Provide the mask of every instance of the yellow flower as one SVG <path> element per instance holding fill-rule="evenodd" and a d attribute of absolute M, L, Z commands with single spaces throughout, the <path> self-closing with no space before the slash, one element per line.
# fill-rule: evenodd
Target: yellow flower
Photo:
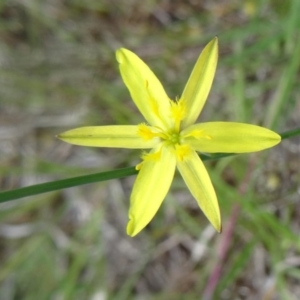
<path fill-rule="evenodd" d="M 129 126 L 101 126 L 77 128 L 60 134 L 59 138 L 69 143 L 84 146 L 128 148 L 135 149 L 152 149 L 149 153 L 143 154 L 141 163 L 136 166 L 139 172 L 132 191 L 127 232 L 130 236 L 134 236 L 142 230 L 151 220 L 158 210 L 170 187 L 174 174 L 176 166 L 201 209 L 216 230 L 221 232 L 221 220 L 219 208 L 215 192 L 208 174 L 196 151 L 211 153 L 221 152 L 226 153 L 244 153 L 262 150 L 273 146 L 279 143 L 281 139 L 279 135 L 272 131 L 258 126 L 240 123 L 226 122 L 211 122 L 194 124 L 198 117 L 204 105 L 211 87 L 216 68 L 218 55 L 218 41 L 215 37 L 204 49 L 197 62 L 187 83 L 180 99 L 174 101 L 169 99 L 160 82 L 146 64 L 132 52 L 122 48 L 117 51 L 116 56 L 120 66 L 120 72 L 133 100 L 145 119 L 147 123 Z"/>

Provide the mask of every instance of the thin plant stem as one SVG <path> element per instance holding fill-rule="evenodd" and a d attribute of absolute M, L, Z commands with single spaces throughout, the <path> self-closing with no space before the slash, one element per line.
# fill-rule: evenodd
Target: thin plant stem
<path fill-rule="evenodd" d="M 297 129 L 290 130 L 281 134 L 280 135 L 283 141 L 284 138 L 285 139 L 297 136 L 298 135 L 300 135 L 300 128 L 295 128 Z"/>
<path fill-rule="evenodd" d="M 9 201 L 14 200 L 25 197 L 58 190 L 82 185 L 114 179 L 121 178 L 137 174 L 139 172 L 133 167 L 126 168 L 109 171 L 93 174 L 84 175 L 82 176 L 59 180 L 38 184 L 29 186 L 6 191 L 0 192 L 0 203 Z M 201 159 L 204 161 L 209 160 L 213 160 L 231 156 L 236 155 L 235 153 L 216 153 L 214 154 L 200 154 Z M 286 132 L 281 134 L 280 134 L 282 139 L 285 139 L 300 135 L 300 127 Z"/>

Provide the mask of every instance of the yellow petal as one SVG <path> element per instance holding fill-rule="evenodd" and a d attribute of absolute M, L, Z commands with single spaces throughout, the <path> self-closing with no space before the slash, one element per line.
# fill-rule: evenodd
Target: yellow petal
<path fill-rule="evenodd" d="M 115 53 L 120 66 L 120 70 L 123 80 L 130 92 L 132 98 L 138 108 L 144 117 L 151 125 L 166 128 L 165 126 L 170 120 L 170 101 L 160 82 L 147 65 L 136 55 L 127 49 L 121 48 Z"/>
<path fill-rule="evenodd" d="M 210 90 L 213 80 L 217 64 L 218 54 L 218 39 L 214 38 L 204 49 L 200 55 L 186 85 L 181 98 L 185 101 L 187 109 L 187 114 L 182 124 L 183 128 L 184 128 L 194 123 L 198 117 L 204 105 Z"/>
<path fill-rule="evenodd" d="M 111 126 L 102 126 L 84 127 L 71 130 L 65 132 L 58 135 L 58 139 L 59 138 L 68 143 L 78 145 L 84 146 L 99 147 L 122 148 L 135 149 L 145 149 L 152 148 L 158 144 L 160 139 L 154 138 L 150 140 L 146 141 L 140 136 L 138 134 L 138 126 L 118 126 L 113 125 Z"/>
<path fill-rule="evenodd" d="M 281 137 L 276 133 L 263 127 L 248 124 L 231 122 L 210 122 L 206 123 L 202 123 L 193 125 L 189 127 L 182 132 L 182 135 L 185 136 L 184 141 L 192 146 L 196 151 L 212 153 L 222 152 L 233 153 L 243 153 L 259 151 L 276 145 L 281 141 Z"/>
<path fill-rule="evenodd" d="M 140 232 L 152 219 L 158 210 L 170 187 L 174 175 L 176 163 L 175 155 L 169 151 L 166 147 L 162 147 L 160 155 L 152 155 L 156 152 L 160 150 L 156 148 L 151 151 L 147 159 L 143 162 L 132 191 L 130 203 L 129 218 L 129 222 L 127 226 L 127 235 L 134 236 Z"/>
<path fill-rule="evenodd" d="M 208 219 L 216 230 L 219 232 L 221 231 L 221 220 L 218 202 L 216 196 L 215 192 L 213 187 L 209 176 L 202 162 L 198 156 L 195 151 L 191 151 L 189 155 L 185 157 L 185 159 L 177 161 L 177 166 L 184 180 L 191 192 L 194 197 L 197 201 L 199 206 Z"/>

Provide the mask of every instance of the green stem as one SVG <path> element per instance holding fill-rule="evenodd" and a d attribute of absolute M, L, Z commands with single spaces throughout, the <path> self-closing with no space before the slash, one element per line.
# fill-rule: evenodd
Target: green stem
<path fill-rule="evenodd" d="M 20 188 L 8 191 L 0 192 L 0 203 L 25 197 L 39 194 L 43 193 L 62 189 L 92 183 L 114 179 L 119 178 L 125 177 L 137 174 L 137 172 L 133 166 L 128 168 L 119 169 L 105 172 L 80 176 L 66 179 L 48 182 L 34 185 Z"/>
<path fill-rule="evenodd" d="M 43 183 L 7 191 L 0 192 L 0 203 L 9 201 L 25 197 L 62 189 L 92 183 L 114 179 L 121 178 L 138 174 L 134 167 L 130 167 L 104 172 L 80 176 L 66 179 Z M 208 160 L 220 159 L 221 158 L 236 155 L 235 153 L 218 153 L 210 155 L 204 154 L 200 154 L 200 156 L 203 161 Z M 281 134 L 282 139 L 285 139 L 300 135 L 300 127 Z"/>
<path fill-rule="evenodd" d="M 282 139 L 285 139 L 299 135 L 300 135 L 300 128 L 297 128 L 283 133 L 281 134 L 280 134 Z"/>

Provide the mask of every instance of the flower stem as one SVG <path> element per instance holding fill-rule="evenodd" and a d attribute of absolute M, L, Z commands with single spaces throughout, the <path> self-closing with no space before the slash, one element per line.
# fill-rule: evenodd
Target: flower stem
<path fill-rule="evenodd" d="M 138 172 L 133 166 L 128 168 L 118 169 L 110 171 L 93 174 L 86 175 L 65 179 L 43 183 L 20 188 L 15 189 L 7 191 L 0 192 L 0 203 L 9 201 L 25 197 L 58 190 L 86 184 L 92 183 L 125 177 L 137 174 Z M 208 160 L 213 160 L 234 155 L 237 155 L 234 153 L 218 153 L 210 155 L 204 154 L 200 154 L 200 156 L 203 161 Z M 300 135 L 300 127 L 292 130 L 285 132 L 281 134 L 282 139 L 285 139 Z"/>
<path fill-rule="evenodd" d="M 281 134 L 280 135 L 282 139 L 285 139 L 290 138 L 295 136 L 300 135 L 300 128 L 295 128 L 297 129 L 290 130 Z"/>
<path fill-rule="evenodd" d="M 62 189 L 92 183 L 109 180 L 117 178 L 121 178 L 137 174 L 139 172 L 135 170 L 135 167 L 131 167 L 104 172 L 99 173 L 80 176 L 66 179 L 48 182 L 29 186 L 7 191 L 0 192 L 0 203 L 9 201 L 25 197 Z"/>

